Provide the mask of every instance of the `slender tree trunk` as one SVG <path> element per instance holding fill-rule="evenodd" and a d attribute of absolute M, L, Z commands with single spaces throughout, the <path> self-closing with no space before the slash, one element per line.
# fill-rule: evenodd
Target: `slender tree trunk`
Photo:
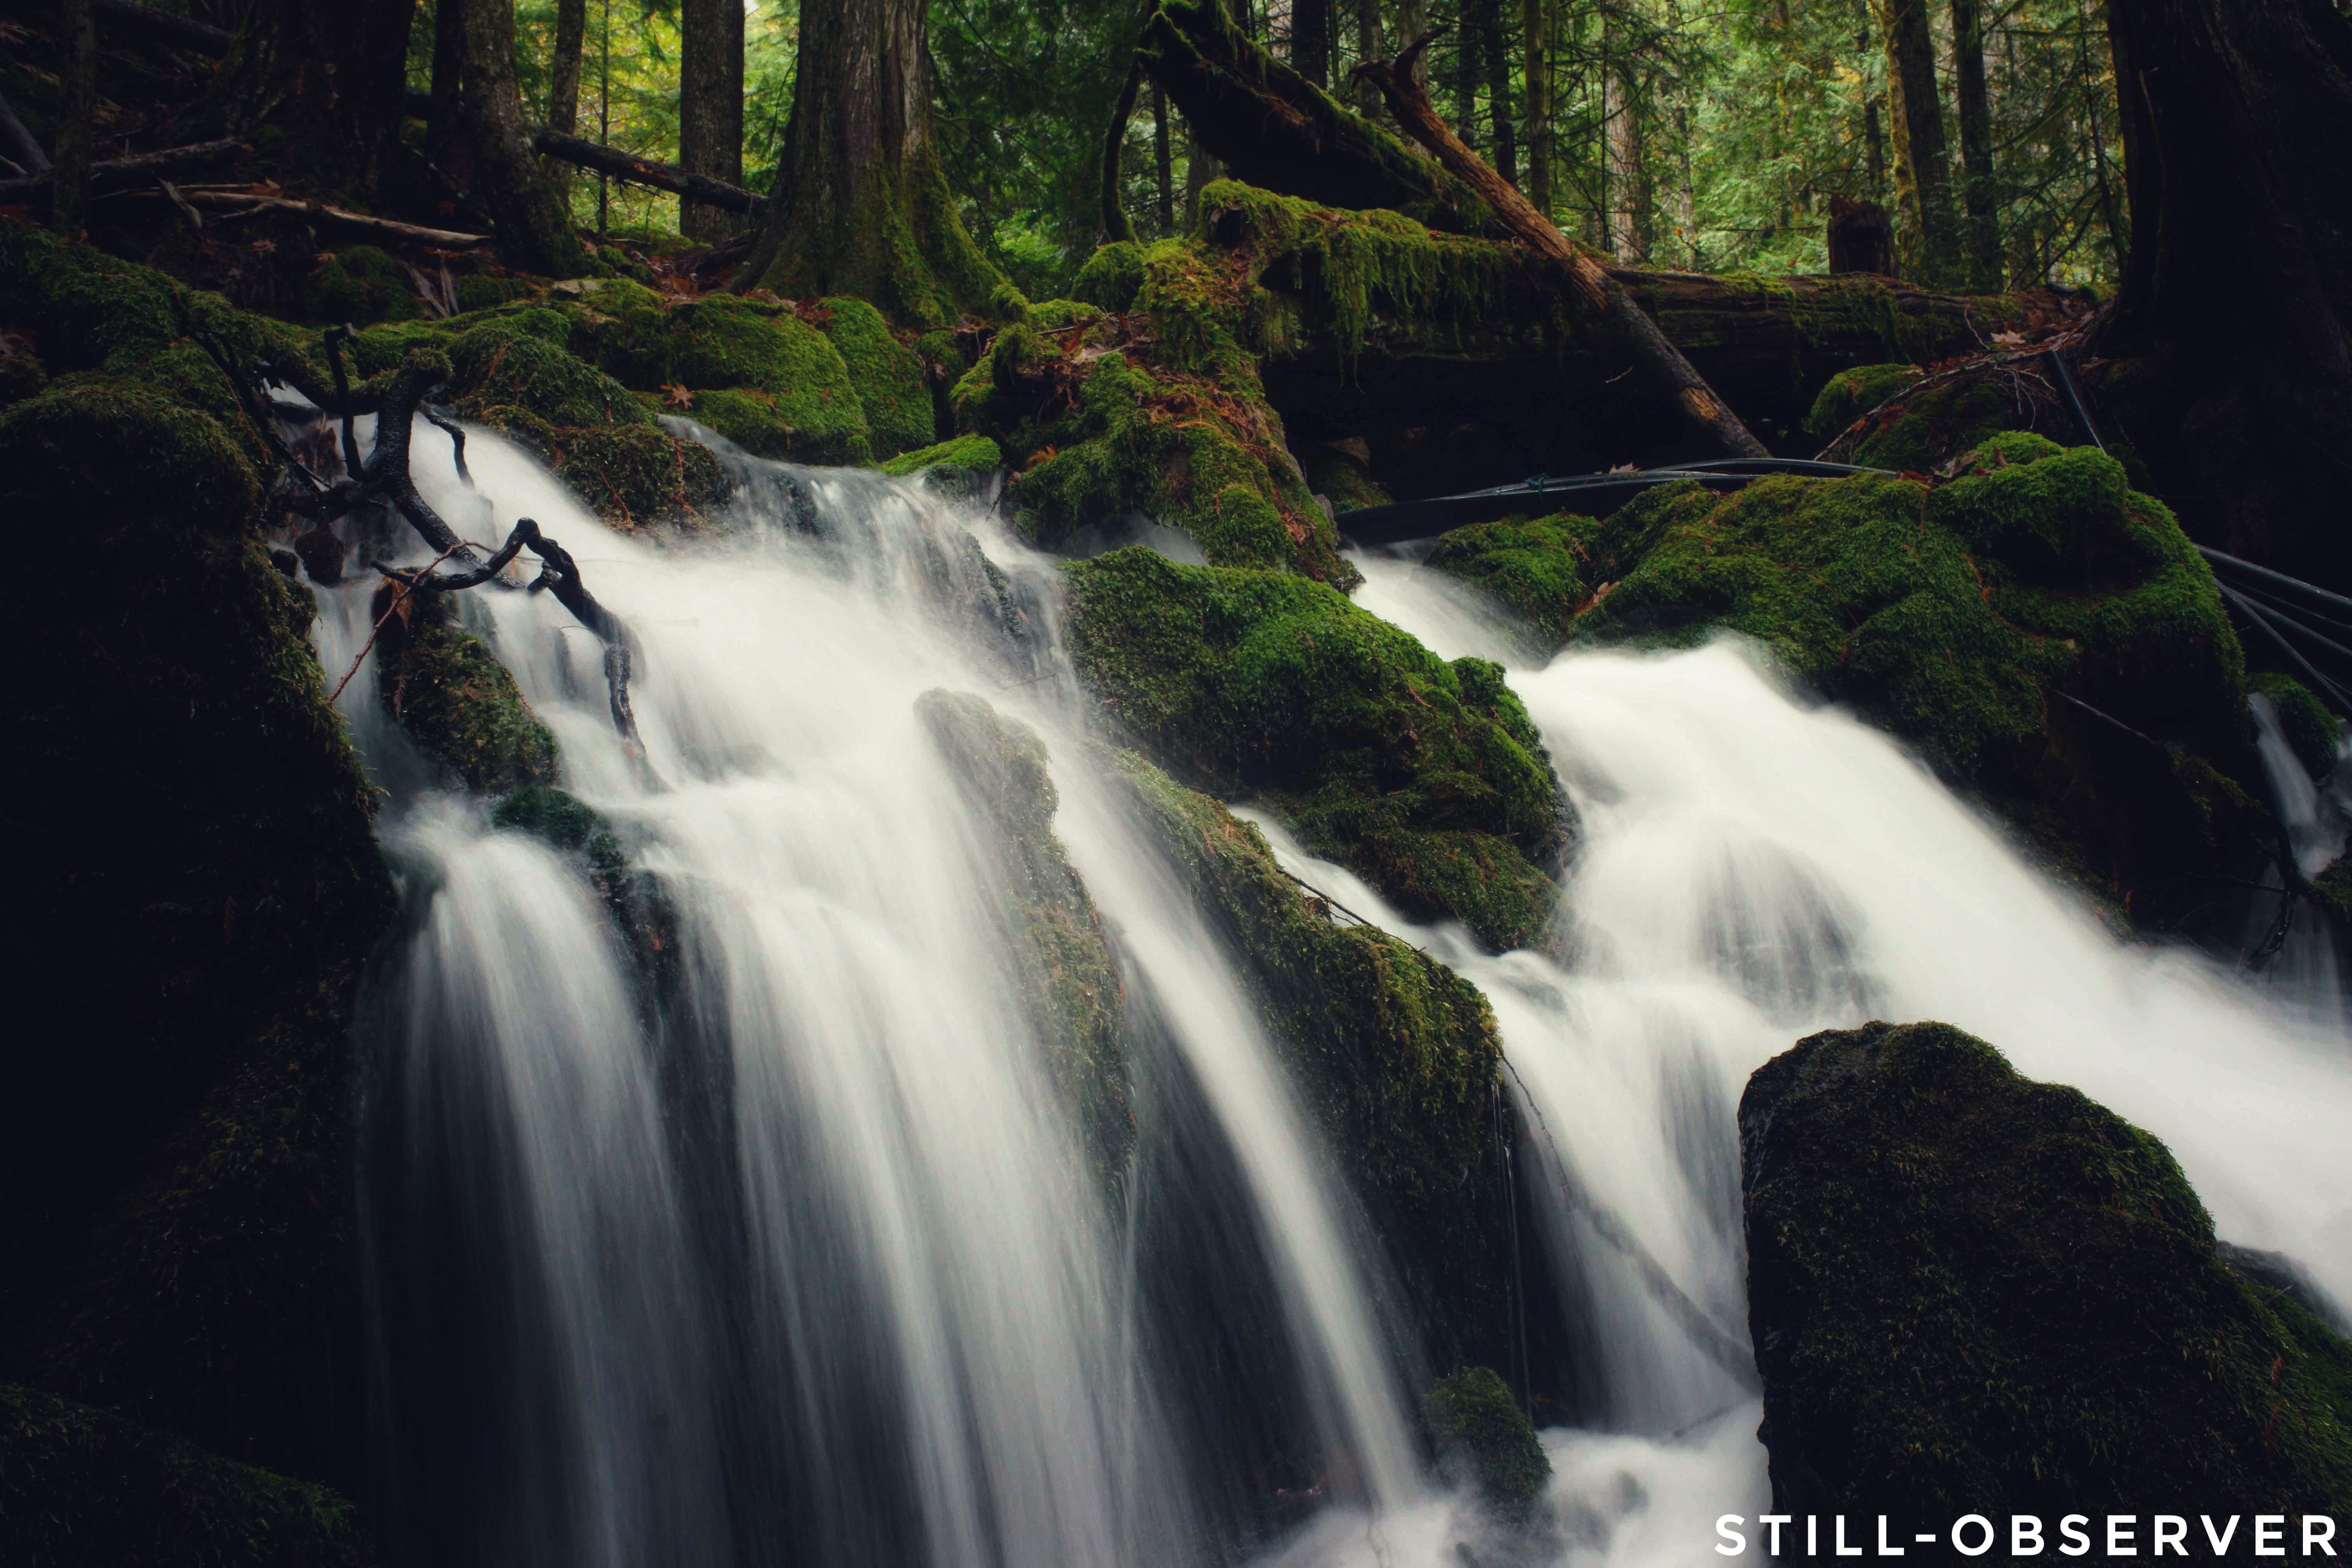
<path fill-rule="evenodd" d="M 460 191 L 471 188 L 471 173 L 467 134 L 463 121 L 464 53 L 463 9 L 466 0 L 434 0 L 432 71 L 427 123 L 426 151 L 428 158 Z"/>
<path fill-rule="evenodd" d="M 742 110 L 744 78 L 745 22 L 742 0 L 682 0 L 680 10 L 680 165 L 689 171 L 739 185 L 742 180 Z M 681 231 L 690 237 L 708 241 L 722 238 L 736 231 L 737 217 L 723 210 L 690 201 L 681 205 Z"/>
<path fill-rule="evenodd" d="M 1465 143 L 1475 149 L 1483 140 L 1478 123 L 1477 97 L 1481 74 L 1479 59 L 1480 29 L 1477 12 L 1486 0 L 1458 0 L 1457 21 L 1454 33 L 1451 66 L 1454 128 Z"/>
<path fill-rule="evenodd" d="M 1677 103 L 1675 114 L 1679 177 L 1675 195 L 1676 227 L 1685 254 L 1685 265 L 1692 271 L 1703 270 L 1696 220 L 1687 103 Z"/>
<path fill-rule="evenodd" d="M 576 135 L 583 67 L 586 0 L 557 0 L 547 121 L 548 129 L 562 135 Z M 572 178 L 569 165 L 561 165 L 553 171 L 568 213 Z"/>
<path fill-rule="evenodd" d="M 1548 0 L 1522 0 L 1522 19 L 1526 89 L 1524 134 L 1527 154 L 1527 194 L 1537 209 L 1549 218 L 1554 209 L 1551 121 L 1552 117 L 1550 9 Z"/>
<path fill-rule="evenodd" d="M 1331 0 L 1291 0 L 1291 62 L 1295 69 L 1318 88 L 1328 87 L 1329 79 L 1329 44 L 1331 29 Z"/>
<path fill-rule="evenodd" d="M 1956 103 L 1964 174 L 1965 247 L 1969 287 L 1983 292 L 2000 288 L 2000 253 L 1996 216 L 1998 189 L 1993 170 L 1992 136 L 1983 46 L 1981 0 L 1951 0 L 1956 66 Z"/>
<path fill-rule="evenodd" d="M 1356 51 L 1359 62 L 1381 58 L 1384 54 L 1380 0 L 1357 0 L 1355 17 Z M 1378 89 L 1368 81 L 1359 79 L 1353 84 L 1356 111 L 1369 118 L 1377 118 L 1381 109 Z"/>
<path fill-rule="evenodd" d="M 2352 191 L 2352 25 L 2330 5 L 2293 0 L 2108 0 L 2108 22 L 2121 113 L 2132 238 L 2116 301 L 2086 350 L 2085 375 L 2121 420 L 2192 537 L 2341 590 L 2352 588 L 2352 244 L 2347 242 L 2345 192 Z"/>
<path fill-rule="evenodd" d="M 1004 281 L 972 244 L 948 188 L 935 143 L 924 0 L 802 0 L 793 110 L 765 226 L 737 279 L 739 288 L 764 287 L 787 297 L 847 292 L 866 299 L 904 324 L 941 325 L 965 311 L 989 311 Z"/>
<path fill-rule="evenodd" d="M 1610 61 L 1604 92 L 1610 189 L 1612 199 L 1610 228 L 1616 259 L 1628 265 L 1646 260 L 1651 248 L 1653 195 L 1648 172 L 1638 80 L 1631 59 L 1622 57 Z"/>
<path fill-rule="evenodd" d="M 60 19 L 66 58 L 59 118 L 53 152 L 52 223 L 57 231 L 68 238 L 79 237 L 86 225 L 90 166 L 93 162 L 97 50 L 94 0 L 66 0 Z"/>
<path fill-rule="evenodd" d="M 474 163 L 473 193 L 492 218 L 501 258 L 519 269 L 559 279 L 579 275 L 587 258 L 551 178 L 545 173 L 532 148 L 533 131 L 524 115 L 515 68 L 515 24 L 513 0 L 456 0 L 462 11 L 464 89 L 462 95 L 463 121 Z"/>
<path fill-rule="evenodd" d="M 1895 191 L 1901 222 L 1898 237 L 1906 270 L 1919 280 L 1940 288 L 1956 281 L 1959 261 L 1958 223 L 1952 195 L 1943 117 L 1936 71 L 1935 45 L 1925 0 L 1873 0 L 1885 41 L 1894 148 Z"/>
<path fill-rule="evenodd" d="M 1152 90 L 1153 125 L 1158 227 L 1161 237 L 1172 237 L 1175 232 L 1172 152 L 1170 118 L 1164 88 L 1155 81 Z"/>
<path fill-rule="evenodd" d="M 1202 143 L 1195 130 L 1188 120 L 1185 132 L 1186 154 L 1185 221 L 1188 228 L 1196 228 L 1201 219 L 1201 193 L 1210 184 L 1221 176 L 1222 172 L 1215 158 Z"/>
<path fill-rule="evenodd" d="M 1480 38 L 1486 67 L 1486 89 L 1493 139 L 1493 164 L 1507 181 L 1517 184 L 1517 173 L 1515 120 L 1512 110 L 1511 73 L 1506 34 L 1504 0 L 1477 0 Z"/>
<path fill-rule="evenodd" d="M 336 195 L 363 205 L 374 196 L 405 110 L 404 64 L 415 0 L 341 0 L 330 6 L 312 0 L 253 0 L 236 40 L 207 90 L 206 112 L 232 134 L 249 141 L 266 125 L 277 133 L 268 159 L 281 174 L 313 188 L 305 194 Z"/>
<path fill-rule="evenodd" d="M 1866 172 L 1873 201 L 1882 201 L 1886 194 L 1886 166 L 1885 133 L 1878 96 L 1866 97 L 1864 107 L 1864 127 Z"/>

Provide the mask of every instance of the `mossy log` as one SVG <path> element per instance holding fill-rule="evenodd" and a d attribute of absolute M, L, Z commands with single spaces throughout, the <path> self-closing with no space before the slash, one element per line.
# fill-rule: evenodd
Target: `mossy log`
<path fill-rule="evenodd" d="M 1750 1306 L 1776 1511 L 1891 1515 L 1901 1540 L 1970 1511 L 1988 1515 L 2127 1512 L 2208 1500 L 2249 1512 L 2352 1511 L 2352 1349 L 2294 1300 L 2225 1264 L 2207 1213 L 2164 1144 L 2069 1088 L 2024 1079 L 1990 1046 L 1945 1024 L 1874 1025 L 1810 1037 L 1753 1075 L 1739 1107 Z"/>

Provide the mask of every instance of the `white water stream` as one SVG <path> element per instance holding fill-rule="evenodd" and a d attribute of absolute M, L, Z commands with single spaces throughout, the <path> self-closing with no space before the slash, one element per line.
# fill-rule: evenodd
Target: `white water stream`
<path fill-rule="evenodd" d="M 1239 977 L 1095 759 L 1054 639 L 1045 567 L 972 511 L 866 475 L 813 476 L 817 537 L 762 501 L 730 538 L 668 549 L 602 528 L 527 458 L 478 434 L 469 491 L 430 435 L 416 441 L 419 485 L 464 536 L 495 542 L 518 513 L 535 516 L 644 643 L 634 694 L 646 754 L 626 756 L 607 715 L 599 647 L 548 596 L 473 590 L 463 606 L 562 742 L 563 785 L 605 816 L 677 911 L 671 992 L 651 994 L 572 863 L 432 784 L 363 671 L 341 700 L 389 804 L 382 834 L 403 879 L 407 924 L 370 986 L 369 1030 L 383 1062 L 367 1105 L 385 1479 L 404 1560 L 490 1563 L 1174 1564 L 1219 1561 L 1231 1507 L 1213 1415 L 1259 1392 L 1194 1386 L 1183 1342 L 1210 1321 L 1297 1400 L 1303 1426 L 1261 1442 L 1324 1455 L 1320 1512 L 1254 1549 L 1280 1563 L 1451 1563 L 1475 1511 L 1424 1476 L 1410 1412 L 1426 1372 L 1375 1308 L 1384 1285 Z M 1585 655 L 1532 668 L 1495 615 L 1418 567 L 1373 560 L 1360 600 L 1441 650 L 1505 656 L 1584 821 L 1568 899 L 1574 964 L 1480 952 L 1457 931 L 1414 931 L 1352 878 L 1266 830 L 1298 873 L 1454 964 L 1494 1001 L 1536 1146 L 1528 1151 L 1557 1295 L 1575 1314 L 1580 1429 L 1549 1431 L 1557 1530 L 1520 1550 L 1565 1564 L 1709 1562 L 1717 1513 L 1758 1511 L 1766 1494 L 1748 1372 L 1734 1108 L 1748 1072 L 1811 1027 L 1937 1016 L 1985 1035 L 2029 1074 L 2072 1082 L 2169 1140 L 2231 1240 L 2288 1253 L 2352 1301 L 2352 1079 L 2341 1038 L 2192 957 L 2123 950 L 1882 736 L 1788 698 L 1734 646 L 1658 658 Z M 934 687 L 977 692 L 1045 736 L 1063 804 L 1055 824 L 1129 963 L 1129 995 L 1165 1048 L 1137 1062 L 1143 1142 L 1124 1215 L 1109 1213 L 1043 1070 L 1014 955 L 1001 949 L 984 843 L 912 704 Z M 366 637 L 367 583 L 322 593 L 321 657 L 336 678 Z M 1196 1314 L 1154 1298 L 1138 1233 L 1180 1253 L 1207 1294 Z M 995 596 L 968 525 L 1028 607 L 1025 640 L 991 630 Z M 1235 1195 L 1222 1206 L 1151 1173 L 1199 1167 Z"/>

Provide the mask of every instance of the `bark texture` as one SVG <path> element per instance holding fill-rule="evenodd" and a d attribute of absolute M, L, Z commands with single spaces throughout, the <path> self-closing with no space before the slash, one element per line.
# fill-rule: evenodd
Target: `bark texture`
<path fill-rule="evenodd" d="M 1991 123 L 1984 61 L 1981 0 L 1952 0 L 1951 11 L 1955 52 L 1956 104 L 1962 161 L 1963 236 L 1968 286 L 1987 292 L 2000 288 L 2001 258 L 1996 218 L 1998 190 L 1994 174 Z"/>
<path fill-rule="evenodd" d="M 474 162 L 473 195 L 493 218 L 500 257 L 515 268 L 556 279 L 578 276 L 587 260 L 553 179 L 546 174 L 532 152 L 533 131 L 525 121 L 515 68 L 514 0 L 443 0 L 460 5 L 463 54 L 462 118 Z M 308 0 L 281 0 L 294 9 L 303 9 Z"/>
<path fill-rule="evenodd" d="M 1941 103 L 1937 83 L 1935 45 L 1925 0 L 1873 0 L 1885 39 L 1894 146 L 1895 193 L 1899 218 L 1898 247 L 1906 275 L 1930 286 L 1948 287 L 1958 279 L 1958 243 Z"/>
<path fill-rule="evenodd" d="M 742 179 L 745 22 L 742 0 L 684 0 L 681 5 L 679 162 L 684 170 L 740 186 Z M 688 200 L 681 205 L 681 229 L 688 237 L 713 241 L 735 232 L 736 219 L 729 211 Z"/>
<path fill-rule="evenodd" d="M 51 221 L 58 232 L 69 237 L 79 235 L 84 227 L 93 153 L 96 64 L 97 58 L 95 13 L 92 0 L 66 0 L 61 28 L 66 42 L 67 69 L 62 86 L 60 121 L 56 139 Z"/>
<path fill-rule="evenodd" d="M 375 196 L 394 146 L 405 100 L 404 59 L 415 0 L 349 0 L 331 7 L 303 0 L 256 0 L 209 95 L 228 133 L 249 140 L 266 121 L 283 132 L 278 160 L 310 184 L 364 204 Z"/>
<path fill-rule="evenodd" d="M 948 188 L 933 137 L 925 6 L 918 0 L 807 0 L 801 10 L 793 106 L 765 226 L 738 277 L 739 288 L 765 288 L 788 298 L 845 292 L 868 300 L 904 325 L 949 324 L 964 311 L 986 311 L 1003 282 L 967 235 Z"/>
<path fill-rule="evenodd" d="M 2120 95 L 2133 241 L 2114 309 L 2094 337 L 2086 378 L 2124 421 L 2167 500 L 2201 542 L 2341 590 L 2352 581 L 2352 24 L 2323 0 L 2110 0 L 2109 26 Z"/>
<path fill-rule="evenodd" d="M 1291 18 L 1291 62 L 1300 75 L 1318 88 L 1329 86 L 1331 11 L 1329 0 L 1293 0 Z"/>
<path fill-rule="evenodd" d="M 467 188 L 471 179 L 463 105 L 464 72 L 464 0 L 434 0 L 432 69 L 427 122 L 426 156 L 458 190 Z"/>
<path fill-rule="evenodd" d="M 567 137 L 576 133 L 584 38 L 586 0 L 558 0 L 551 74 L 547 130 Z M 568 169 L 559 171 L 558 186 L 564 194 L 568 208 L 571 179 Z"/>
<path fill-rule="evenodd" d="M 1551 135 L 1549 126 L 1551 113 L 1550 8 L 1546 0 L 1522 0 L 1526 89 L 1525 136 L 1528 176 L 1525 188 L 1532 204 L 1548 217 L 1552 214 L 1554 200 Z M 1366 51 L 1364 58 L 1378 58 L 1377 50 Z"/>

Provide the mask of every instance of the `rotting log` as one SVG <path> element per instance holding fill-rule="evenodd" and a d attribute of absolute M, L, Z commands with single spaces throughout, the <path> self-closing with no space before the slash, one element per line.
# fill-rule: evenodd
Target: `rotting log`
<path fill-rule="evenodd" d="M 542 128 L 534 138 L 534 149 L 544 155 L 628 183 L 673 194 L 708 206 L 755 216 L 764 215 L 768 199 L 755 192 L 666 163 L 639 157 L 588 140 Z"/>
<path fill-rule="evenodd" d="M 1434 153 L 1448 173 L 1477 193 L 1518 241 L 1557 265 L 1581 312 L 1625 353 L 1653 388 L 1672 400 L 1695 437 L 1715 454 L 1729 457 L 1764 457 L 1769 452 L 1594 256 L 1571 241 L 1505 178 L 1463 142 L 1435 111 L 1415 73 L 1414 63 L 1430 40 L 1426 36 L 1412 44 L 1395 61 L 1366 61 L 1355 72 L 1380 89 L 1396 120 Z"/>
<path fill-rule="evenodd" d="M 219 163 L 244 151 L 244 144 L 231 138 L 165 149 L 128 158 L 94 163 L 89 166 L 89 190 L 93 195 L 127 188 L 152 179 Z M 0 181 L 0 205 L 33 202 L 47 198 L 54 188 L 55 172 L 50 170 L 16 179 Z"/>

